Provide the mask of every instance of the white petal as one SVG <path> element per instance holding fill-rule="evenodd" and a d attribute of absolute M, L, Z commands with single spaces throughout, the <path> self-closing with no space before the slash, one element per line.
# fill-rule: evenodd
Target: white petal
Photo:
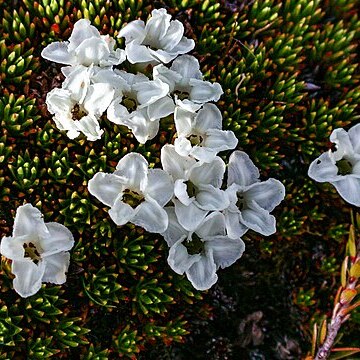
<path fill-rule="evenodd" d="M 216 265 L 213 256 L 212 249 L 207 249 L 206 254 L 201 256 L 201 259 L 193 264 L 186 273 L 187 277 L 194 287 L 195 289 L 200 290 L 206 290 L 213 286 L 217 281 L 218 278 L 216 272 Z"/>
<path fill-rule="evenodd" d="M 172 246 L 169 251 L 168 263 L 172 270 L 181 275 L 189 269 L 193 264 L 201 259 L 201 255 L 199 254 L 189 255 L 185 246 L 182 244 L 183 240 L 180 240 Z"/>
<path fill-rule="evenodd" d="M 222 115 L 220 111 L 216 105 L 208 103 L 206 103 L 198 113 L 196 116 L 195 121 L 194 128 L 200 133 L 205 134 L 209 129 L 213 129 L 222 130 Z"/>
<path fill-rule="evenodd" d="M 228 267 L 237 261 L 242 255 L 245 250 L 245 244 L 240 238 L 234 239 L 224 236 L 220 237 L 207 238 L 205 242 L 205 249 L 213 249 L 213 255 L 215 263 L 217 267 L 225 268 Z"/>
<path fill-rule="evenodd" d="M 199 208 L 206 210 L 210 210 L 215 211 L 213 210 L 221 211 L 229 206 L 229 200 L 226 194 L 222 189 L 216 188 L 211 185 L 201 185 L 197 194 L 196 195 L 196 201 Z"/>
<path fill-rule="evenodd" d="M 205 239 L 209 237 L 220 236 L 225 236 L 226 232 L 225 219 L 223 214 L 219 212 L 212 212 L 206 217 L 198 227 L 196 230 L 196 234 L 201 238 Z"/>
<path fill-rule="evenodd" d="M 176 138 L 174 142 L 174 147 L 177 153 L 182 157 L 188 157 L 192 152 L 192 148 L 193 150 L 191 143 L 186 137 L 181 136 L 177 138 Z"/>
<path fill-rule="evenodd" d="M 124 190 L 123 181 L 120 177 L 114 174 L 108 174 L 101 172 L 99 172 L 94 175 L 92 179 L 89 180 L 88 185 L 88 191 L 100 201 L 106 205 L 111 207 L 114 205 L 115 201 L 120 194 Z"/>
<path fill-rule="evenodd" d="M 360 124 L 358 124 L 350 128 L 348 132 L 351 143 L 353 148 L 356 153 L 360 154 Z"/>
<path fill-rule="evenodd" d="M 190 100 L 199 103 L 204 103 L 212 101 L 218 101 L 223 93 L 220 83 L 212 83 L 205 81 L 194 79 L 190 79 L 189 83 L 191 87 L 189 96 Z"/>
<path fill-rule="evenodd" d="M 173 100 L 168 96 L 166 96 L 156 101 L 152 104 L 150 104 L 147 108 L 147 113 L 150 121 L 158 120 L 171 114 L 174 112 L 175 106 Z"/>
<path fill-rule="evenodd" d="M 91 69 L 82 65 L 76 65 L 78 66 L 71 67 L 73 71 L 68 72 L 68 74 L 62 85 L 62 89 L 68 89 L 71 93 L 71 98 L 78 103 L 82 103 L 87 93 L 88 89 L 90 85 L 90 77 Z"/>
<path fill-rule="evenodd" d="M 44 252 L 40 255 L 44 257 L 52 255 L 60 252 L 69 250 L 73 247 L 74 243 L 74 239 L 72 233 L 64 225 L 54 222 L 45 223 L 48 231 L 47 233 L 42 233 L 38 240 L 38 242 L 43 251 Z"/>
<path fill-rule="evenodd" d="M 69 54 L 68 46 L 69 42 L 53 42 L 45 47 L 41 52 L 41 56 L 45 59 L 58 63 L 68 65 L 74 65 L 78 62 L 74 54 L 70 53 Z"/>
<path fill-rule="evenodd" d="M 183 157 L 178 154 L 175 149 L 174 145 L 164 145 L 161 150 L 161 161 L 163 169 L 172 176 L 174 180 L 179 179 L 187 179 L 186 173 L 196 162 L 196 160 L 189 157 Z"/>
<path fill-rule="evenodd" d="M 41 287 L 42 279 L 45 269 L 45 265 L 43 261 L 40 261 L 37 265 L 29 259 L 28 261 L 12 261 L 12 272 L 15 276 L 13 283 L 14 290 L 22 297 L 25 298 L 33 295 L 39 291 Z"/>
<path fill-rule="evenodd" d="M 197 79 L 202 80 L 202 74 L 200 70 L 200 66 L 198 60 L 193 56 L 187 55 L 183 55 L 176 58 L 171 66 L 171 70 L 176 72 L 182 76 L 181 86 L 187 86 L 191 78 L 192 79 Z"/>
<path fill-rule="evenodd" d="M 138 83 L 133 85 L 133 89 L 137 92 L 137 99 L 140 105 L 147 105 L 151 104 L 169 94 L 169 86 L 165 83 L 158 79 L 156 80 Z"/>
<path fill-rule="evenodd" d="M 308 176 L 318 182 L 330 182 L 341 178 L 340 177 L 338 174 L 338 169 L 331 156 L 330 157 L 330 152 L 326 152 L 321 155 L 311 163 L 308 172 Z"/>
<path fill-rule="evenodd" d="M 238 140 L 233 132 L 234 131 L 227 131 L 214 129 L 210 129 L 206 132 L 206 136 L 203 145 L 204 147 L 208 147 L 215 150 L 216 152 L 217 153 L 221 151 L 232 149 L 233 149 L 237 146 Z"/>
<path fill-rule="evenodd" d="M 55 88 L 49 92 L 46 97 L 46 102 L 48 109 L 48 111 L 52 114 L 58 113 L 65 114 L 70 114 L 70 112 L 73 106 L 76 102 L 75 101 L 71 99 L 71 92 L 68 90 L 59 88 Z"/>
<path fill-rule="evenodd" d="M 239 238 L 243 235 L 248 231 L 248 227 L 247 227 L 240 222 L 239 211 L 236 212 L 225 210 L 224 213 L 227 232 L 228 236 L 231 238 L 235 239 Z"/>
<path fill-rule="evenodd" d="M 105 83 L 111 85 L 115 90 L 116 95 L 120 97 L 120 101 L 121 103 L 121 97 L 123 92 L 130 92 L 131 88 L 131 87 L 122 76 L 119 75 L 112 70 L 108 69 L 105 69 L 97 68 L 97 72 L 93 75 L 91 79 L 93 83 Z"/>
<path fill-rule="evenodd" d="M 160 206 L 165 206 L 171 199 L 173 195 L 174 191 L 174 185 L 172 180 L 169 174 L 164 171 L 160 169 L 148 169 L 148 180 L 146 189 L 145 194 L 148 195 L 156 201 L 157 201 Z"/>
<path fill-rule="evenodd" d="M 275 179 L 271 178 L 263 182 L 259 182 L 249 186 L 243 194 L 244 199 L 248 202 L 253 200 L 261 207 L 266 210 L 270 212 L 278 205 L 279 205 L 285 196 L 285 188 L 283 184 L 279 181 Z"/>
<path fill-rule="evenodd" d="M 158 79 L 162 81 L 164 83 L 168 84 L 170 93 L 171 92 L 173 92 L 175 88 L 177 81 L 178 83 L 181 79 L 181 75 L 171 70 L 162 64 L 159 64 L 153 68 L 153 76 L 154 80 Z"/>
<path fill-rule="evenodd" d="M 330 141 L 336 144 L 337 151 L 333 152 L 334 157 L 336 161 L 341 159 L 345 156 L 348 155 L 352 155 L 354 151 L 350 140 L 349 135 L 344 129 L 340 128 L 334 130 L 333 131 L 330 136 Z"/>
<path fill-rule="evenodd" d="M 212 162 L 216 158 L 217 152 L 216 150 L 208 147 L 200 146 L 195 146 L 190 150 L 190 155 L 201 162 L 208 163 Z"/>
<path fill-rule="evenodd" d="M 186 110 L 178 106 L 176 106 L 174 114 L 174 118 L 176 129 L 179 138 L 180 137 L 185 137 L 189 136 L 192 132 L 194 124 L 195 113 Z"/>
<path fill-rule="evenodd" d="M 167 207 L 163 210 L 165 210 L 168 216 L 168 226 L 166 230 L 162 235 L 170 248 L 172 246 L 178 241 L 181 240 L 181 241 L 185 239 L 188 235 L 188 231 L 183 228 L 179 223 L 176 216 L 174 207 Z"/>
<path fill-rule="evenodd" d="M 193 184 L 197 185 L 201 185 L 208 184 L 212 185 L 215 187 L 220 188 L 222 184 L 225 171 L 225 163 L 220 157 L 216 157 L 211 163 L 197 163 L 190 169 L 189 174 L 189 180 L 193 182 Z"/>
<path fill-rule="evenodd" d="M 175 104 L 181 108 L 187 111 L 194 113 L 199 110 L 202 106 L 202 104 L 197 104 L 187 99 L 181 100 L 178 98 L 176 94 L 175 95 Z"/>
<path fill-rule="evenodd" d="M 97 119 L 93 116 L 89 114 L 89 115 L 83 117 L 78 121 L 75 122 L 77 130 L 82 132 L 87 138 L 90 141 L 94 141 L 100 139 L 104 131 L 100 129 L 100 125 Z"/>
<path fill-rule="evenodd" d="M 172 52 L 172 50 L 181 40 L 183 38 L 184 28 L 183 24 L 179 21 L 175 20 L 170 22 L 170 25 L 165 35 L 161 38 L 160 39 L 160 47 L 166 51 Z"/>
<path fill-rule="evenodd" d="M 347 175 L 342 177 L 342 179 L 331 183 L 336 187 L 336 189 L 344 200 L 353 205 L 360 207 L 360 178 L 353 175 Z"/>
<path fill-rule="evenodd" d="M 187 186 L 185 183 L 183 179 L 177 179 L 174 184 L 174 194 L 177 199 L 183 204 L 187 206 L 191 204 L 194 200 L 194 197 L 190 198 L 187 192 Z"/>
<path fill-rule="evenodd" d="M 172 47 L 171 53 L 176 55 L 185 54 L 189 52 L 194 49 L 195 45 L 195 43 L 193 39 L 189 39 L 183 36 L 179 43 L 173 48 Z M 200 74 L 201 76 L 201 71 Z"/>
<path fill-rule="evenodd" d="M 241 151 L 234 151 L 230 156 L 229 160 L 228 171 L 228 176 L 227 185 L 229 186 L 234 183 L 243 186 L 247 186 L 254 183 L 258 181 L 259 175 L 260 177 L 259 171 L 247 154 Z"/>
<path fill-rule="evenodd" d="M 88 92 L 84 101 L 84 108 L 91 114 L 100 117 L 106 110 L 109 106 L 113 99 L 114 95 L 114 90 L 112 86 L 108 84 L 102 83 L 97 83 L 90 86 Z"/>
<path fill-rule="evenodd" d="M 164 233 L 168 226 L 168 217 L 166 211 L 154 200 L 148 197 L 147 200 L 141 203 L 137 208 L 134 216 L 131 220 L 135 225 L 143 227 L 147 231 L 153 233 Z"/>
<path fill-rule="evenodd" d="M 24 256 L 25 254 L 24 250 L 23 245 L 29 241 L 33 240 L 31 236 L 23 235 L 24 236 L 12 237 L 3 237 L 0 244 L 0 254 L 12 260 L 24 260 Z"/>
<path fill-rule="evenodd" d="M 245 210 L 240 211 L 239 217 L 241 222 L 250 229 L 251 229 L 263 235 L 268 236 L 276 232 L 276 221 L 275 217 L 267 212 L 269 211 L 263 209 L 259 206 L 253 201 L 248 204 L 248 208 L 244 209 Z"/>
<path fill-rule="evenodd" d="M 166 9 L 154 9 L 151 14 L 150 18 L 147 22 L 145 26 L 146 37 L 145 41 L 150 43 L 151 46 L 159 40 L 157 39 L 162 39 L 166 34 L 168 30 L 170 25 L 171 15 L 167 14 Z"/>
<path fill-rule="evenodd" d="M 125 37 L 126 43 L 127 44 L 135 40 L 137 43 L 141 43 L 144 39 L 146 34 L 145 31 L 145 25 L 143 21 L 141 20 L 134 20 L 121 29 L 118 35 L 118 37 Z"/>
<path fill-rule="evenodd" d="M 130 113 L 128 111 L 126 107 L 121 104 L 122 100 L 122 98 L 121 97 L 117 97 L 112 101 L 107 110 L 107 116 L 108 120 L 116 124 L 122 125 L 126 125 L 126 124 L 130 117 Z"/>
<path fill-rule="evenodd" d="M 117 165 L 114 174 L 123 178 L 124 184 L 128 188 L 132 190 L 142 190 L 146 188 L 147 180 L 148 167 L 148 163 L 146 159 L 140 154 L 136 153 L 129 153 L 122 158 Z"/>
<path fill-rule="evenodd" d="M 123 123 L 132 130 L 133 134 L 139 143 L 143 144 L 147 141 L 153 139 L 157 134 L 159 130 L 159 120 L 155 120 L 151 121 L 147 115 L 146 112 L 147 109 L 138 110 L 131 114 L 133 116 Z"/>
<path fill-rule="evenodd" d="M 115 202 L 115 203 L 108 212 L 112 220 L 119 226 L 123 225 L 132 220 L 133 217 L 135 213 L 135 210 L 129 205 L 123 202 L 118 198 Z"/>
<path fill-rule="evenodd" d="M 195 231 L 208 213 L 208 211 L 203 210 L 199 208 L 193 203 L 187 206 L 183 205 L 182 203 L 177 200 L 173 200 L 175 207 L 175 212 L 179 222 L 186 230 L 191 231 Z"/>
<path fill-rule="evenodd" d="M 99 38 L 100 38 L 100 34 L 97 29 L 93 26 L 91 24 L 89 20 L 87 19 L 79 19 L 75 24 L 71 35 L 69 39 L 69 51 L 73 51 L 74 50 L 85 40 L 92 37 Z"/>
<path fill-rule="evenodd" d="M 125 50 L 127 59 L 131 64 L 153 62 L 158 63 L 158 60 L 151 55 L 150 50 L 149 48 L 143 45 L 139 45 L 134 41 L 127 44 Z"/>
<path fill-rule="evenodd" d="M 102 59 L 106 59 L 110 56 L 110 51 L 106 43 L 100 38 L 94 37 L 86 39 L 75 49 L 75 53 L 77 58 L 78 63 L 87 66 L 93 65 L 98 65 Z"/>
<path fill-rule="evenodd" d="M 28 203 L 17 208 L 13 229 L 13 237 L 28 236 L 33 236 L 37 238 L 39 234 L 48 232 L 44 222 L 42 214 L 39 210 Z"/>
<path fill-rule="evenodd" d="M 66 275 L 70 262 L 70 254 L 67 252 L 61 252 L 47 257 L 43 260 L 45 264 L 45 271 L 42 280 L 44 282 L 49 282 L 55 284 L 62 284 L 66 282 Z"/>

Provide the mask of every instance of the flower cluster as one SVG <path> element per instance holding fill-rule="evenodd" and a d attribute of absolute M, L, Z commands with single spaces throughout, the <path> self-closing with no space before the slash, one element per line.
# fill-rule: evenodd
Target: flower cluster
<path fill-rule="evenodd" d="M 86 19 L 78 20 L 68 41 L 52 43 L 43 50 L 42 56 L 46 59 L 67 65 L 60 70 L 66 76 L 61 88 L 56 88 L 47 94 L 46 103 L 57 127 L 68 132 L 67 136 L 72 139 L 82 134 L 90 141 L 100 139 L 103 132 L 99 121 L 105 114 L 109 121 L 129 128 L 140 144 L 154 138 L 158 132 L 161 118 L 173 118 L 176 130 L 175 143 L 165 145 L 161 150 L 162 169 L 152 169 L 142 155 L 135 153 L 126 154 L 119 162 L 114 173 L 97 172 L 88 183 L 88 191 L 109 208 L 109 216 L 119 226 L 130 222 L 150 232 L 162 234 L 169 247 L 168 263 L 176 273 L 185 274 L 196 289 L 203 290 L 210 288 L 217 280 L 216 269 L 228 267 L 241 257 L 246 247 L 241 237 L 250 229 L 265 235 L 274 234 L 276 221 L 270 213 L 283 199 L 285 194 L 284 186 L 273 178 L 261 183 L 259 171 L 245 152 L 235 150 L 230 156 L 228 165 L 217 155 L 220 151 L 235 149 L 238 141 L 233 132 L 222 130 L 222 115 L 215 103 L 223 93 L 220 84 L 204 81 L 198 60 L 187 53 L 194 48 L 194 41 L 183 36 L 185 28 L 178 20 L 172 21 L 165 9 L 154 10 L 146 24 L 139 20 L 128 23 L 118 35 L 125 38 L 125 49 L 115 49 L 115 40 L 101 34 Z M 69 264 L 69 250 L 73 244 L 73 237 L 63 225 L 53 223 L 45 224 L 39 211 L 28 204 L 19 208 L 15 220 L 13 237 L 1 241 L 1 253 L 12 260 L 12 270 L 15 275 L 14 288 L 21 296 L 30 296 L 39 290 L 42 281 L 60 284 L 65 282 L 65 273 Z M 123 69 L 114 68 L 121 64 Z"/>
<path fill-rule="evenodd" d="M 335 143 L 336 151 L 329 150 L 321 155 L 311 163 L 308 172 L 309 176 L 316 181 L 321 182 L 328 182 L 333 185 L 344 200 L 353 205 L 360 207 L 360 124 L 351 127 L 348 132 L 341 128 L 335 129 L 331 134 L 330 141 Z"/>

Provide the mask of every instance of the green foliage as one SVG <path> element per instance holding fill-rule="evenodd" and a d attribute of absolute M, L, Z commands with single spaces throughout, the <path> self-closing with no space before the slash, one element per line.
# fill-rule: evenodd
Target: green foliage
<path fill-rule="evenodd" d="M 306 176 L 309 163 L 329 147 L 328 136 L 334 128 L 350 126 L 359 120 L 360 79 L 358 45 L 360 35 L 359 0 L 282 0 L 249 1 L 233 0 L 168 0 L 164 1 L 106 0 L 23 0 L 19 1 L 1 1 L 0 88 L 0 235 L 10 235 L 16 207 L 28 201 L 42 209 L 46 221 L 58 221 L 69 227 L 75 237 L 67 283 L 62 286 L 44 285 L 38 294 L 26 300 L 19 299 L 12 289 L 11 265 L 3 259 L 0 275 L 0 359 L 19 358 L 43 359 L 56 356 L 65 358 L 106 359 L 113 357 L 160 359 L 182 352 L 185 358 L 198 359 L 211 356 L 224 360 L 234 348 L 241 358 L 279 358 L 281 346 L 296 338 L 304 354 L 309 350 L 310 319 L 327 308 L 332 299 L 341 261 L 339 257 L 348 231 L 348 208 L 329 184 L 317 184 Z M 170 14 L 184 24 L 186 36 L 195 40 L 196 46 L 193 53 L 199 60 L 205 79 L 220 82 L 225 92 L 218 104 L 223 114 L 223 128 L 234 131 L 239 140 L 238 147 L 248 153 L 265 177 L 276 177 L 286 185 L 287 197 L 275 212 L 278 230 L 276 235 L 263 240 L 250 232 L 246 240 L 247 250 L 240 262 L 220 274 L 220 286 L 205 296 L 194 290 L 186 278 L 171 272 L 166 263 L 167 249 L 162 238 L 131 225 L 117 227 L 110 219 L 106 207 L 87 193 L 87 182 L 97 171 L 112 172 L 124 154 L 135 151 L 145 156 L 151 167 L 159 167 L 161 146 L 174 139 L 174 128 L 171 119 L 163 119 L 158 137 L 144 145 L 139 145 L 129 130 L 102 120 L 103 138 L 92 143 L 81 138 L 70 140 L 56 128 L 45 106 L 45 94 L 62 83 L 61 67 L 39 58 L 42 48 L 53 41 L 67 40 L 76 21 L 86 17 L 104 34 L 115 36 L 126 23 L 139 18 L 145 20 L 154 7 L 167 7 Z M 262 327 L 268 333 L 260 345 L 242 343 L 237 332 L 244 319 L 260 309 L 264 315 Z M 356 316 L 346 329 L 346 335 L 356 347 Z M 190 342 L 185 346 L 176 345 L 186 340 Z M 118 45 L 123 46 L 123 39 L 117 38 Z"/>

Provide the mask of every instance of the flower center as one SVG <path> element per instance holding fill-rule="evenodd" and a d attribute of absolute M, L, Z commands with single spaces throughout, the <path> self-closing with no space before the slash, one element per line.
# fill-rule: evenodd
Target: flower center
<path fill-rule="evenodd" d="M 25 258 L 29 258 L 37 265 L 40 260 L 41 260 L 41 256 L 36 246 L 31 242 L 27 243 L 24 243 L 23 246 L 25 254 L 24 255 Z"/>
<path fill-rule="evenodd" d="M 347 175 L 352 173 L 352 165 L 350 161 L 345 159 L 343 159 L 336 162 L 336 166 L 338 167 L 338 174 L 341 175 Z"/>
<path fill-rule="evenodd" d="M 81 105 L 77 104 L 75 104 L 71 111 L 73 121 L 74 120 L 79 120 L 81 119 L 88 114 L 86 110 Z"/>
<path fill-rule="evenodd" d="M 144 201 L 144 197 L 142 194 L 135 191 L 129 189 L 125 189 L 123 192 L 123 194 L 122 201 L 126 203 L 132 207 L 133 208 L 135 208 L 139 205 Z"/>
<path fill-rule="evenodd" d="M 132 97 L 128 96 L 124 96 L 122 100 L 121 104 L 126 107 L 129 113 L 131 113 L 136 110 L 138 104 L 137 103 L 136 99 L 135 99 Z"/>
<path fill-rule="evenodd" d="M 241 192 L 237 192 L 237 199 L 238 199 L 236 203 L 236 206 L 240 209 L 238 210 L 243 210 L 245 201 L 244 200 L 243 193 Z"/>
<path fill-rule="evenodd" d="M 193 197 L 197 195 L 198 191 L 197 187 L 189 180 L 185 182 L 185 183 L 189 197 Z"/>
<path fill-rule="evenodd" d="M 189 93 L 188 93 L 184 91 L 176 90 L 175 89 L 174 94 L 177 95 L 178 99 L 182 100 L 190 98 L 189 97 Z"/>
<path fill-rule="evenodd" d="M 204 139 L 201 135 L 191 134 L 191 135 L 187 137 L 187 138 L 193 146 L 200 145 L 201 145 Z"/>
<path fill-rule="evenodd" d="M 190 241 L 186 241 L 183 243 L 184 245 L 187 249 L 189 255 L 199 254 L 203 252 L 204 248 L 204 242 L 200 239 L 199 235 L 198 237 L 195 233 L 193 235 L 192 233 L 192 238 Z"/>

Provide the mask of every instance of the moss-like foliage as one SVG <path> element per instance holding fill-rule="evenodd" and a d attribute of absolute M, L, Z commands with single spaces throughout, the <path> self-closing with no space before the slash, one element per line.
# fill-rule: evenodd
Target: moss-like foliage
<path fill-rule="evenodd" d="M 309 351 L 312 323 L 331 308 L 337 285 L 349 223 L 349 206 L 344 203 L 329 184 L 317 184 L 306 176 L 311 161 L 330 146 L 327 139 L 334 128 L 355 124 L 359 117 L 360 80 L 358 44 L 360 35 L 359 0 L 353 0 L 220 0 L 170 0 L 158 1 L 112 0 L 54 0 L 22 1 L 0 0 L 0 81 L 0 236 L 10 236 L 16 208 L 28 201 L 42 211 L 46 220 L 64 223 L 76 237 L 67 282 L 64 286 L 44 285 L 39 293 L 28 299 L 21 299 L 12 289 L 12 278 L 9 261 L 2 259 L 0 277 L 0 359 L 24 358 L 45 359 L 53 356 L 72 359 L 109 359 L 122 357 L 133 359 L 229 359 L 298 358 Z M 46 94 L 63 81 L 59 66 L 39 58 L 41 50 L 50 42 L 68 39 L 74 24 L 79 18 L 88 18 L 104 34 L 115 36 L 127 22 L 139 18 L 145 20 L 154 7 L 164 7 L 185 26 L 186 36 L 195 40 L 193 55 L 198 58 L 206 78 L 220 83 L 225 91 L 218 105 L 224 115 L 224 129 L 233 130 L 239 140 L 238 148 L 247 152 L 265 177 L 276 177 L 286 185 L 287 197 L 276 211 L 278 233 L 268 238 L 261 238 L 249 233 L 246 238 L 247 251 L 238 263 L 220 274 L 219 284 L 205 295 L 193 290 L 186 278 L 174 274 L 166 264 L 167 249 L 160 235 L 149 234 L 131 225 L 118 227 L 110 220 L 105 207 L 87 192 L 87 181 L 98 171 L 112 172 L 121 156 L 133 151 L 139 152 L 155 167 L 159 165 L 160 147 L 173 139 L 173 125 L 163 122 L 158 137 L 140 146 L 128 130 L 105 121 L 101 124 L 105 131 L 101 140 L 89 142 L 82 138 L 71 140 L 56 129 L 45 105 Z M 359 316 L 355 315 L 343 329 L 342 345 L 359 346 L 358 332 Z"/>

